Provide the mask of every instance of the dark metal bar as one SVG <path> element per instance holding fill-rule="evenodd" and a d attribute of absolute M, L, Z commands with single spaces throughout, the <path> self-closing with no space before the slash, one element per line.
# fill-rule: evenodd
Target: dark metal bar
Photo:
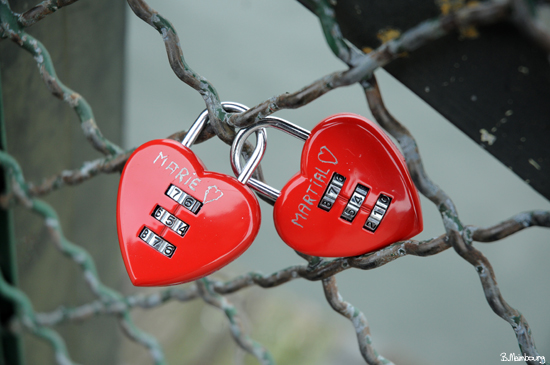
<path fill-rule="evenodd" d="M 21 338 L 8 330 L 7 326 L 10 320 L 15 314 L 17 309 L 13 303 L 0 296 L 0 365 L 19 365 L 23 363 Z M 10 284 L 17 285 L 16 255 L 15 257 L 15 238 L 13 226 L 13 217 L 11 209 L 0 209 L 0 269 L 3 276 Z M 4 112 L 2 100 L 1 79 L 0 82 L 0 150 L 6 151 L 7 147 L 7 141 L 4 123 Z M 4 170 L 0 167 L 0 194 L 5 194 L 9 189 L 9 181 Z"/>

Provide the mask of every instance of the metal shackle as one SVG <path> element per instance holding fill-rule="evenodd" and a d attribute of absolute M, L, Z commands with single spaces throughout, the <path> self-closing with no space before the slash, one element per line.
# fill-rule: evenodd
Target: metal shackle
<path fill-rule="evenodd" d="M 239 174 L 237 180 L 242 183 L 246 184 L 254 171 L 260 163 L 266 147 L 267 141 L 267 134 L 265 128 L 255 130 L 257 142 L 251 157 L 247 162 L 244 169 L 242 170 L 248 173 Z M 206 108 L 197 118 L 186 134 L 181 143 L 186 147 L 190 149 L 206 125 L 209 120 L 208 110 Z M 234 102 L 222 102 L 221 104 L 225 111 L 232 113 L 240 113 L 249 109 L 248 107 L 242 104 Z"/>
<path fill-rule="evenodd" d="M 204 109 L 199 115 L 193 124 L 189 129 L 186 134 L 181 143 L 186 147 L 191 148 L 209 120 L 208 110 Z M 240 113 L 245 111 L 249 109 L 248 107 L 242 104 L 234 102 L 222 102 L 221 104 L 225 111 L 233 113 Z"/>
<path fill-rule="evenodd" d="M 248 163 L 241 170 L 240 155 L 245 142 L 252 133 L 270 127 L 280 130 L 305 142 L 310 137 L 310 131 L 278 117 L 267 117 L 250 127 L 241 129 L 235 138 L 231 147 L 231 164 L 235 175 L 244 175 L 250 176 L 256 167 Z M 280 191 L 270 186 L 263 182 L 249 177 L 247 184 L 256 191 L 274 204 L 276 200 L 280 195 Z M 267 144 L 265 144 L 259 154 L 259 159 L 263 158 Z M 259 149 L 255 148 L 254 154 Z M 260 143 L 257 143 L 257 148 Z"/>

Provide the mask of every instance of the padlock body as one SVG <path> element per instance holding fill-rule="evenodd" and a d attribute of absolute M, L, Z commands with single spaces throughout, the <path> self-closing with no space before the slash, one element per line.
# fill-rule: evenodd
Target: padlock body
<path fill-rule="evenodd" d="M 191 150 L 176 141 L 164 139 L 151 141 L 139 147 L 129 158 L 123 171 L 119 187 L 117 206 L 117 225 L 121 253 L 131 281 L 135 286 L 154 286 L 173 285 L 195 280 L 216 271 L 242 254 L 250 245 L 258 233 L 261 217 L 258 201 L 250 189 L 230 176 L 206 170 L 204 165 Z"/>
<path fill-rule="evenodd" d="M 344 257 L 360 255 L 379 249 L 399 240 L 407 239 L 422 231 L 423 225 L 419 198 L 400 151 L 377 125 L 363 117 L 353 114 L 338 114 L 325 119 L 314 128 L 304 146 L 301 158 L 301 170 L 283 188 L 274 206 L 274 220 L 277 231 L 285 243 L 297 251 L 310 255 L 326 257 Z"/>

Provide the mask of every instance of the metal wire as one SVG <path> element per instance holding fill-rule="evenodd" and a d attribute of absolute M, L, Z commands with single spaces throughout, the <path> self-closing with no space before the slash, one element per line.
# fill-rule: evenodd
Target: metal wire
<path fill-rule="evenodd" d="M 383 364 L 394 364 L 382 356 L 371 346 L 372 342 L 371 340 L 370 331 L 366 318 L 363 313 L 358 310 L 351 304 L 343 300 L 338 290 L 335 276 L 330 277 L 322 280 L 323 287 L 327 301 L 334 310 L 350 320 L 355 328 L 358 341 L 361 353 L 366 362 L 370 364 L 374 364 L 378 365 Z"/>
<path fill-rule="evenodd" d="M 247 352 L 253 355 L 261 364 L 266 365 L 274 364 L 272 356 L 261 344 L 251 339 L 246 333 L 242 325 L 236 309 L 226 297 L 215 292 L 212 281 L 208 278 L 204 278 L 197 281 L 198 292 L 202 299 L 207 303 L 223 311 L 228 319 L 232 336 L 238 345 Z"/>
<path fill-rule="evenodd" d="M 186 288 L 168 288 L 152 294 L 137 294 L 125 297 L 101 283 L 92 258 L 86 251 L 65 238 L 55 211 L 46 203 L 36 198 L 68 185 L 79 184 L 99 174 L 117 172 L 121 170 L 132 150 L 126 151 L 104 138 L 95 121 L 91 108 L 83 98 L 58 80 L 46 47 L 22 30 L 76 0 L 46 0 L 20 15 L 12 12 L 6 0 L 0 0 L 0 39 L 10 39 L 35 57 L 43 81 L 54 96 L 66 102 L 78 115 L 84 134 L 92 145 L 106 157 L 83 163 L 79 169 L 63 171 L 39 184 L 33 184 L 25 180 L 17 161 L 5 152 L 0 152 L 0 163 L 12 181 L 10 192 L 0 198 L 4 207 L 18 203 L 41 217 L 59 251 L 78 264 L 88 285 L 98 299 L 76 307 L 61 307 L 49 313 L 35 313 L 27 296 L 0 277 L 0 295 L 14 302 L 19 310 L 10 327 L 13 331 L 23 328 L 51 344 L 58 364 L 73 364 L 63 340 L 51 327 L 66 321 L 83 320 L 98 315 L 116 316 L 125 335 L 148 349 L 155 364 L 165 363 L 162 349 L 157 340 L 136 327 L 131 319 L 130 310 L 135 307 L 153 308 L 173 300 L 184 302 L 199 298 L 225 312 L 235 343 L 254 356 L 264 365 L 275 361 L 264 347 L 250 338 L 242 328 L 237 311 L 224 295 L 255 285 L 265 288 L 275 287 L 299 278 L 322 282 L 327 301 L 334 310 L 349 319 L 354 326 L 360 351 L 368 364 L 391 363 L 374 350 L 366 317 L 354 306 L 344 301 L 338 291 L 334 274 L 353 268 L 367 270 L 377 268 L 406 255 L 433 256 L 452 247 L 459 255 L 474 266 L 480 278 L 487 301 L 495 313 L 512 325 L 522 353 L 535 358 L 539 356 L 527 321 L 521 313 L 508 305 L 501 295 L 490 262 L 471 244 L 475 242 L 494 242 L 531 226 L 550 227 L 550 211 L 533 211 L 520 213 L 503 222 L 490 227 L 465 226 L 460 220 L 455 206 L 449 196 L 432 181 L 424 169 L 416 142 L 410 133 L 385 108 L 373 71 L 398 57 L 403 51 L 412 51 L 461 27 L 510 20 L 546 50 L 550 49 L 550 35 L 525 10 L 525 2 L 518 0 L 488 1 L 421 23 L 368 54 L 364 54 L 349 45 L 342 36 L 330 0 L 298 0 L 316 11 L 324 34 L 332 52 L 350 68 L 327 75 L 297 91 L 273 97 L 242 113 L 232 114 L 224 111 L 214 86 L 191 69 L 184 59 L 176 31 L 170 22 L 141 0 L 127 0 L 135 14 L 160 33 L 165 44 L 169 62 L 177 77 L 200 93 L 209 112 L 211 123 L 200 136 L 198 142 L 217 136 L 226 143 L 231 143 L 235 135 L 234 127 L 249 126 L 280 109 L 298 108 L 339 87 L 357 83 L 362 85 L 369 106 L 379 124 L 395 137 L 401 147 L 416 187 L 438 207 L 446 233 L 425 241 L 409 240 L 395 243 L 373 254 L 328 260 L 297 253 L 308 262 L 282 269 L 270 275 L 250 272 L 226 281 L 204 278 Z M 177 132 L 169 138 L 181 140 L 185 132 Z"/>

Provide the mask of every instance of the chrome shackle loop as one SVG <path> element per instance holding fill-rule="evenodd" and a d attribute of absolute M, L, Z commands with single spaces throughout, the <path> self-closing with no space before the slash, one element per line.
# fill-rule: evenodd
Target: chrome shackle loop
<path fill-rule="evenodd" d="M 200 114 L 192 125 L 183 139 L 182 144 L 186 147 L 191 148 L 206 125 L 209 120 L 208 109 L 204 109 Z M 225 111 L 232 113 L 240 113 L 245 111 L 249 109 L 248 107 L 242 104 L 234 102 L 222 102 L 221 104 Z"/>
<path fill-rule="evenodd" d="M 254 171 L 260 163 L 266 147 L 267 141 L 267 134 L 265 128 L 255 129 L 257 142 L 251 157 L 247 162 L 243 171 L 247 171 L 247 173 L 239 174 L 237 179 L 242 183 L 246 184 Z M 197 118 L 186 134 L 182 141 L 182 144 L 189 149 L 197 139 L 209 120 L 208 110 L 206 108 Z M 232 113 L 240 113 L 249 109 L 248 107 L 242 104 L 234 102 L 222 102 L 221 104 L 225 111 Z M 239 153 L 241 153 L 244 141 L 240 148 Z"/>
<path fill-rule="evenodd" d="M 240 155 L 245 142 L 251 134 L 260 130 L 265 130 L 266 127 L 271 127 L 280 130 L 301 140 L 305 141 L 309 138 L 310 132 L 303 128 L 278 117 L 267 117 L 250 127 L 241 129 L 238 133 L 233 142 L 230 153 L 231 157 L 231 164 L 235 175 L 244 176 L 248 177 L 247 184 L 253 189 L 263 196 L 273 204 L 280 195 L 280 191 L 270 186 L 263 182 L 250 177 L 256 167 L 251 164 L 247 163 L 245 167 L 241 169 Z M 266 142 L 261 151 L 258 151 L 259 159 L 263 158 L 266 147 Z M 256 154 L 258 147 L 253 153 Z"/>

